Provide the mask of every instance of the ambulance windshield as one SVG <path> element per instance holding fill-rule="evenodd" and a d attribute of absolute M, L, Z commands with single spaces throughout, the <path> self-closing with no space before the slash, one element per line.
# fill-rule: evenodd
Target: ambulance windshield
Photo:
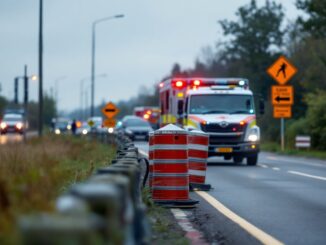
<path fill-rule="evenodd" d="M 192 95 L 190 99 L 190 106 L 189 113 L 192 114 L 254 114 L 254 106 L 253 97 L 250 95 L 236 95 L 224 94 L 226 95 L 216 94 L 210 95 L 204 94 L 206 95 Z"/>

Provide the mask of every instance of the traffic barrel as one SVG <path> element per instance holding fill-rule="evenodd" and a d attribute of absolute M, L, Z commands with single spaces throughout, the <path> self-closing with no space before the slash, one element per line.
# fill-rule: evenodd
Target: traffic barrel
<path fill-rule="evenodd" d="M 166 206 L 188 206 L 190 207 L 197 203 L 196 201 L 189 199 L 189 184 L 188 161 L 187 131 L 174 125 L 170 124 L 154 132 L 153 157 L 152 193 L 152 199 L 157 203 Z"/>
<path fill-rule="evenodd" d="M 209 139 L 209 135 L 201 131 L 197 130 L 193 130 L 188 132 L 188 156 L 189 170 L 189 174 L 190 190 L 203 190 L 207 191 L 212 187 L 208 184 L 205 184 L 207 166 L 208 150 Z"/>
<path fill-rule="evenodd" d="M 149 150 L 148 154 L 149 166 L 149 183 L 148 181 L 150 190 L 151 192 L 152 185 L 153 169 L 153 152 L 154 136 L 154 132 L 152 131 L 153 132 L 149 132 Z"/>

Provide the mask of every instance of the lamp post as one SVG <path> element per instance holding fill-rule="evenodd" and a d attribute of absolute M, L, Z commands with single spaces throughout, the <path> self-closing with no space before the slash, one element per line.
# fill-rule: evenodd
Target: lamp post
<path fill-rule="evenodd" d="M 90 77 L 86 77 L 80 80 L 80 100 L 81 114 L 81 118 L 85 119 L 84 118 L 85 116 L 84 111 L 84 95 L 86 100 L 87 99 L 88 99 L 85 91 L 84 90 L 84 82 L 88 81 L 92 78 Z M 100 74 L 93 76 L 97 78 L 100 77 L 105 77 L 108 75 L 105 73 L 101 74 Z M 85 107 L 87 108 L 86 101 L 85 103 Z"/>
<path fill-rule="evenodd" d="M 38 129 L 38 133 L 39 137 L 41 137 L 43 133 L 43 0 L 39 0 L 39 37 L 38 54 L 39 58 L 38 62 L 39 62 L 38 66 L 39 70 L 39 112 Z"/>
<path fill-rule="evenodd" d="M 15 77 L 14 82 L 14 89 L 15 93 L 14 98 L 14 103 L 17 104 L 18 104 L 19 100 L 18 99 L 18 93 L 19 79 L 22 79 L 24 82 L 24 119 L 26 123 L 27 121 L 28 106 L 29 88 L 29 79 L 32 79 L 33 81 L 37 80 L 37 76 L 36 75 L 28 76 L 27 73 L 27 65 L 25 65 L 24 68 L 24 76 L 19 76 Z M 26 131 L 24 131 L 24 140 L 26 140 Z"/>
<path fill-rule="evenodd" d="M 54 82 L 55 86 L 55 101 L 57 113 L 57 118 L 58 116 L 59 109 L 58 104 L 59 104 L 58 101 L 59 81 L 63 80 L 67 77 L 65 76 L 60 76 L 62 77 L 58 77 Z"/>
<path fill-rule="evenodd" d="M 94 115 L 94 99 L 95 81 L 95 58 L 96 34 L 96 25 L 102 22 L 110 20 L 119 18 L 123 18 L 125 16 L 122 14 L 118 14 L 120 15 L 116 15 L 99 19 L 94 21 L 92 24 L 92 52 L 91 75 L 91 113 L 90 113 L 92 118 Z"/>

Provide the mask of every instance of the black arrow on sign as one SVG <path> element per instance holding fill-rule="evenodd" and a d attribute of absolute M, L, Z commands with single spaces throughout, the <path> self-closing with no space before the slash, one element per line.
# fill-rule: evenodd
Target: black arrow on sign
<path fill-rule="evenodd" d="M 106 112 L 115 112 L 117 110 L 113 109 L 105 109 Z"/>
<path fill-rule="evenodd" d="M 278 96 L 274 99 L 278 102 L 283 101 L 290 101 L 290 98 L 288 97 L 282 97 Z"/>

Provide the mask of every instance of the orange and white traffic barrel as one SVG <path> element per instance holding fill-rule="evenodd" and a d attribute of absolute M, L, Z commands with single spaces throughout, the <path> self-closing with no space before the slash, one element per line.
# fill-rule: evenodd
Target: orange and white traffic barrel
<path fill-rule="evenodd" d="M 148 153 L 149 167 L 149 184 L 150 190 L 151 192 L 152 185 L 153 169 L 153 152 L 154 136 L 154 132 L 152 131 L 153 132 L 149 132 L 149 149 Z"/>
<path fill-rule="evenodd" d="M 197 130 L 193 130 L 188 132 L 188 152 L 189 174 L 190 189 L 208 190 L 212 187 L 206 183 L 205 185 L 207 167 L 208 149 L 209 139 L 209 135 L 201 131 Z"/>
<path fill-rule="evenodd" d="M 188 132 L 174 125 L 170 124 L 154 132 L 153 157 L 152 193 L 153 200 L 157 203 L 168 206 L 192 206 L 198 202 L 189 199 L 189 184 L 188 161 Z"/>

